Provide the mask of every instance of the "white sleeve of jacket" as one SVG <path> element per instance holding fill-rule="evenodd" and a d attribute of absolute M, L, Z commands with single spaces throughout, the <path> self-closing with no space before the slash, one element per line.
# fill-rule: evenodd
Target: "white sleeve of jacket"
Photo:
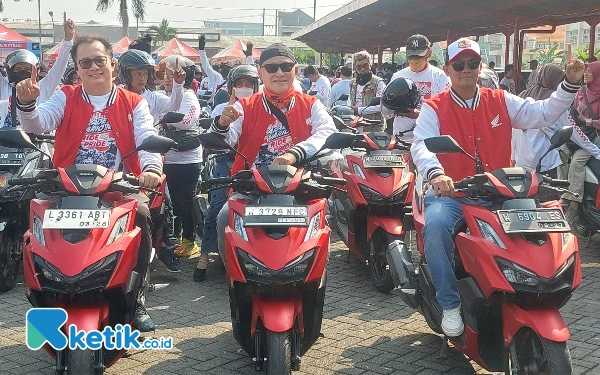
<path fill-rule="evenodd" d="M 576 144 L 586 151 L 590 153 L 595 159 L 600 159 L 600 149 L 592 142 L 589 139 L 584 133 L 576 124 L 569 112 L 567 110 L 560 118 L 556 123 L 551 126 L 547 128 L 541 129 L 546 133 L 549 138 L 557 131 L 566 126 L 573 127 L 573 133 L 570 139 Z"/>
<path fill-rule="evenodd" d="M 18 108 L 18 114 L 23 130 L 29 133 L 46 133 L 54 131 L 60 124 L 63 118 L 66 105 L 66 96 L 62 90 L 57 90 L 48 100 L 38 106 L 35 102 L 26 105 L 19 102 L 17 106 Z"/>
<path fill-rule="evenodd" d="M 556 91 L 547 100 L 536 101 L 531 98 L 524 99 L 506 92 L 504 93 L 507 109 L 513 128 L 526 129 L 542 128 L 554 124 L 568 109 L 575 98 L 580 86 L 569 84 L 566 80 L 561 83 Z"/>
<path fill-rule="evenodd" d="M 220 129 L 216 124 L 220 117 L 220 115 L 215 117 L 212 125 L 208 131 L 222 135 L 229 144 L 234 147 L 237 145 L 240 136 L 242 131 L 242 127 L 244 116 L 240 116 L 237 120 L 230 124 L 230 126 L 226 129 Z M 243 108 L 239 102 L 234 103 L 234 107 L 238 110 L 243 112 Z"/>
<path fill-rule="evenodd" d="M 186 90 L 183 96 L 183 100 L 180 107 L 175 111 L 185 115 L 184 119 L 178 123 L 174 123 L 168 124 L 174 127 L 181 130 L 187 130 L 196 125 L 198 121 L 200 114 L 200 106 L 197 98 L 194 94 L 192 90 Z"/>
<path fill-rule="evenodd" d="M 334 85 L 331 89 L 329 98 L 328 99 L 327 104 L 328 102 L 328 107 L 331 108 L 339 98 L 341 94 L 339 93 L 340 89 L 338 88 L 341 86 L 337 85 Z"/>
<path fill-rule="evenodd" d="M 381 112 L 381 105 L 377 105 L 375 106 L 370 106 L 358 107 L 358 113 L 362 115 L 367 115 L 379 113 Z M 386 86 L 384 81 L 383 80 L 379 80 L 375 97 L 380 97 L 382 96 Z"/>
<path fill-rule="evenodd" d="M 155 97 L 155 108 L 151 110 L 153 117 L 155 117 L 156 122 L 165 114 L 169 112 L 175 112 L 179 110 L 182 104 L 184 92 L 183 84 L 179 84 L 173 81 L 173 88 L 170 96 L 165 95 L 161 93 L 154 91 L 153 94 Z"/>
<path fill-rule="evenodd" d="M 253 65 L 255 64 L 253 56 L 247 56 L 246 59 L 246 64 L 251 65 L 255 66 Z"/>
<path fill-rule="evenodd" d="M 140 145 L 146 138 L 152 135 L 157 135 L 157 132 L 154 126 L 154 121 L 149 109 L 148 104 L 146 100 L 142 100 L 135 108 L 133 112 L 134 131 L 134 135 L 136 147 Z M 142 170 L 142 171 L 147 172 L 151 171 L 156 173 L 160 176 L 162 173 L 162 156 L 159 154 L 142 151 L 138 153 Z"/>
<path fill-rule="evenodd" d="M 312 157 L 324 144 L 326 139 L 333 133 L 338 132 L 332 118 L 328 113 L 326 108 L 318 99 L 313 105 L 311 109 L 311 136 L 306 140 L 297 144 L 288 151 L 294 155 L 298 161 Z"/>
<path fill-rule="evenodd" d="M 411 148 L 411 154 L 418 171 L 426 180 L 430 180 L 435 177 L 444 173 L 442 166 L 435 154 L 429 151 L 425 145 L 424 140 L 428 138 L 440 136 L 440 124 L 435 110 L 424 102 L 416 122 L 416 127 L 413 133 L 414 139 Z"/>
<path fill-rule="evenodd" d="M 40 89 L 40 95 L 38 99 L 38 103 L 42 103 L 48 100 L 54 93 L 61 83 L 65 71 L 69 60 L 71 49 L 73 45 L 73 41 L 63 40 L 61 49 L 57 58 L 54 64 L 47 74 L 46 77 L 38 82 Z"/>
<path fill-rule="evenodd" d="M 209 90 L 211 90 L 223 82 L 223 78 L 221 74 L 213 69 L 210 63 L 205 50 L 200 50 L 200 55 L 202 67 L 207 74 L 209 81 Z"/>

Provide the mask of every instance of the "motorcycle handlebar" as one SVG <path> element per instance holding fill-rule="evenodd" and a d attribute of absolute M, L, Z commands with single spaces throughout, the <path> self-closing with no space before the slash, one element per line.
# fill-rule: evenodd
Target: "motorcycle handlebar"
<path fill-rule="evenodd" d="M 123 180 L 134 186 L 139 186 L 139 179 L 134 176 L 135 175 L 129 174 L 127 174 L 123 176 Z"/>
<path fill-rule="evenodd" d="M 567 187 L 567 189 L 570 185 L 570 183 L 568 180 L 564 180 L 554 179 L 547 176 L 543 176 L 543 181 L 551 185 L 559 187 Z"/>
<path fill-rule="evenodd" d="M 314 180 L 319 183 L 325 185 L 346 185 L 346 179 L 327 177 L 321 177 L 313 176 Z"/>
<path fill-rule="evenodd" d="M 469 185 L 474 183 L 474 178 L 472 178 L 468 177 L 460 181 L 454 182 L 454 188 L 457 189 L 464 189 L 469 187 Z"/>
<path fill-rule="evenodd" d="M 232 177 L 221 177 L 219 178 L 212 178 L 207 181 L 206 181 L 208 186 L 223 185 L 231 184 L 233 181 Z"/>
<path fill-rule="evenodd" d="M 33 137 L 38 140 L 54 140 L 55 138 L 55 136 L 54 135 L 42 134 L 34 134 Z"/>
<path fill-rule="evenodd" d="M 32 177 L 26 177 L 24 178 L 14 178 L 8 181 L 8 184 L 12 186 L 23 185 L 30 185 L 35 184 L 38 182 L 36 178 Z"/>

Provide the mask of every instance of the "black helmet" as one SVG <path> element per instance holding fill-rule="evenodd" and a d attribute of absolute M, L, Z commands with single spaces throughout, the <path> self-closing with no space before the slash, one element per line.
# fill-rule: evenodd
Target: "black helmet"
<path fill-rule="evenodd" d="M 119 70 L 119 74 L 118 76 L 121 83 L 125 84 L 126 87 L 129 87 L 131 83 L 131 75 L 130 70 L 143 69 L 149 69 L 147 87 L 154 87 L 154 71 L 155 63 L 153 58 L 146 52 L 139 50 L 132 49 L 124 52 L 118 59 Z"/>
<path fill-rule="evenodd" d="M 252 81 L 254 86 L 254 92 L 258 92 L 259 82 L 259 78 L 258 71 L 255 66 L 249 65 L 241 65 L 232 69 L 229 73 L 227 80 L 227 90 L 231 93 L 236 81 L 241 78 L 246 78 Z"/>
<path fill-rule="evenodd" d="M 351 107 L 344 105 L 338 105 L 333 107 L 330 111 L 332 116 L 336 116 L 343 120 L 346 125 L 348 125 L 352 122 L 354 113 L 353 109 Z"/>
<path fill-rule="evenodd" d="M 8 79 L 10 83 L 16 83 L 23 78 L 18 77 L 13 70 L 13 67 L 18 63 L 27 63 L 35 66 L 39 66 L 39 61 L 37 57 L 31 51 L 24 49 L 20 49 L 14 51 L 7 55 L 6 60 L 7 73 Z"/>
<path fill-rule="evenodd" d="M 161 60 L 159 64 L 166 63 L 168 69 L 174 70 L 177 59 L 180 66 L 186 73 L 186 78 L 184 83 L 184 87 L 189 88 L 194 78 L 195 72 L 195 63 L 191 60 L 185 57 L 177 55 L 170 55 Z"/>
<path fill-rule="evenodd" d="M 384 107 L 395 112 L 407 112 L 418 107 L 420 100 L 420 94 L 416 86 L 412 80 L 399 77 L 389 83 L 385 89 L 382 96 L 381 102 Z"/>
<path fill-rule="evenodd" d="M 217 105 L 221 104 L 226 103 L 230 100 L 230 95 L 225 89 L 221 89 L 217 91 L 217 93 L 213 96 L 212 101 L 212 109 L 214 109 Z"/>
<path fill-rule="evenodd" d="M 70 63 L 67 66 L 63 75 L 62 83 L 65 85 L 72 85 L 73 83 L 73 76 L 76 71 L 74 64 Z"/>

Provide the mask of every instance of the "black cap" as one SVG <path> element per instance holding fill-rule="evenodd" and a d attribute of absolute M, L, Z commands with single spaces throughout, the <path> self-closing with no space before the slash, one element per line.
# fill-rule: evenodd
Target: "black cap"
<path fill-rule="evenodd" d="M 428 38 L 425 36 L 420 34 L 416 34 L 408 38 L 407 42 L 406 51 L 406 57 L 413 56 L 425 56 L 431 45 Z"/>
<path fill-rule="evenodd" d="M 129 44 L 129 49 L 141 50 L 149 54 L 151 54 L 151 45 L 152 39 L 151 35 L 147 34 L 146 35 L 135 40 L 131 42 L 130 46 Z"/>
<path fill-rule="evenodd" d="M 260 65 L 263 66 L 264 62 L 274 57 L 278 56 L 282 56 L 290 58 L 296 64 L 296 59 L 292 51 L 288 47 L 281 43 L 275 43 L 263 50 L 260 57 Z"/>

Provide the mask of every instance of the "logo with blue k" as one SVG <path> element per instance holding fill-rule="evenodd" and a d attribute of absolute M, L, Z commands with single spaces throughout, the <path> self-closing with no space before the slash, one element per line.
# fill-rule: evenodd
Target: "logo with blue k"
<path fill-rule="evenodd" d="M 26 344 L 29 349 L 34 350 L 38 350 L 46 343 L 58 350 L 64 349 L 68 344 L 68 339 L 61 329 L 67 320 L 67 313 L 64 309 L 56 308 L 31 308 L 26 315 Z"/>

